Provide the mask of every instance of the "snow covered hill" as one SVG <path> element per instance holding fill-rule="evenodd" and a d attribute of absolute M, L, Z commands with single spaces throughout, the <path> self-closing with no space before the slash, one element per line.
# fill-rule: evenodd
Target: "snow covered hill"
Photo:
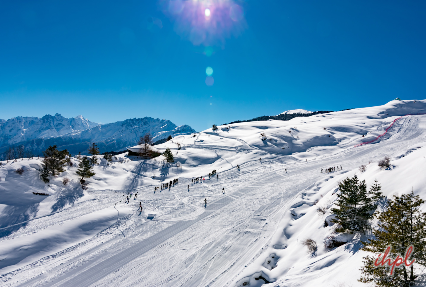
<path fill-rule="evenodd" d="M 10 146 L 24 146 L 27 152 L 30 151 L 34 154 L 39 155 L 48 147 L 52 145 L 56 145 L 61 149 L 66 149 L 73 154 L 81 153 L 83 154 L 87 153 L 88 146 L 95 141 L 102 152 L 109 151 L 119 151 L 138 142 L 140 137 L 149 132 L 154 137 L 154 141 L 168 137 L 169 135 L 173 136 L 185 134 L 189 134 L 195 132 L 191 127 L 184 125 L 179 127 L 167 120 L 156 119 L 148 117 L 136 119 L 131 119 L 103 125 L 91 122 L 80 116 L 73 118 L 65 118 L 59 114 L 54 115 L 56 116 L 47 115 L 41 118 L 31 117 L 19 117 L 8 120 L 0 124 L 0 154 L 4 154 Z"/>
<path fill-rule="evenodd" d="M 426 200 L 426 101 L 392 101 L 382 106 L 350 110 L 280 121 L 249 122 L 218 126 L 218 131 L 206 130 L 196 134 L 176 136 L 170 141 L 154 147 L 160 151 L 171 148 L 176 163 L 166 164 L 163 156 L 149 160 L 142 160 L 122 154 L 114 158 L 110 165 L 103 159 L 94 168 L 96 175 L 88 180 L 90 189 L 82 191 L 76 173 L 78 158 L 72 158 L 73 166 L 46 185 L 37 177 L 41 159 L 25 159 L 14 162 L 2 162 L 0 170 L 0 278 L 3 286 L 292 286 L 368 286 L 357 281 L 365 252 L 359 249 L 362 245 L 359 236 L 342 238 L 333 225 L 324 226 L 336 201 L 338 181 L 356 174 L 369 185 L 377 179 L 385 196 L 414 192 Z M 376 163 L 386 156 L 391 157 L 391 169 L 381 170 Z M 315 252 L 310 252 L 304 243 L 309 238 L 318 246 Z M 343 246 L 329 248 L 325 245 L 333 239 L 342 240 Z M 154 189 L 175 179 L 180 182 L 169 189 Z M 426 270 L 417 264 L 420 280 L 426 281 Z M 328 174 L 320 171 L 330 167 L 340 167 Z M 219 176 L 208 177 L 214 169 Z M 359 171 L 361 164 L 366 166 L 366 172 Z M 25 171 L 21 175 L 15 171 L 21 168 Z M 144 211 L 137 211 L 141 202 Z M 63 185 L 64 177 L 71 181 Z M 374 140 L 371 144 L 358 145 Z"/>

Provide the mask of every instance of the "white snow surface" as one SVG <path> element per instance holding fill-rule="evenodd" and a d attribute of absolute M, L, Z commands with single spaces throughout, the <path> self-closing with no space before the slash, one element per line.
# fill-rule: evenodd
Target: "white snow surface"
<path fill-rule="evenodd" d="M 0 286 L 368 286 L 358 282 L 364 253 L 359 236 L 349 236 L 336 233 L 333 226 L 324 227 L 324 220 L 330 217 L 339 181 L 356 174 L 370 186 L 377 179 L 385 196 L 391 197 L 412 191 L 426 200 L 426 114 L 426 100 L 420 101 L 392 101 L 382 106 L 350 110 L 282 121 L 249 122 L 219 126 L 217 131 L 207 130 L 189 135 L 182 135 L 156 147 L 161 152 L 170 147 L 175 157 L 175 163 L 165 165 L 163 156 L 148 161 L 119 154 L 109 165 L 103 158 L 94 169 L 96 175 L 88 180 L 90 189 L 82 191 L 75 173 L 79 159 L 72 158 L 74 165 L 45 185 L 37 176 L 42 159 L 20 159 L 16 162 L 2 162 L 0 169 Z M 391 123 L 402 115 L 387 134 L 372 144 L 355 147 L 382 134 Z M 154 187 L 178 177 L 179 183 L 169 189 L 154 191 Z M 348 243 L 333 249 L 325 249 L 325 243 L 333 237 Z M 392 167 L 388 170 L 379 169 L 377 162 L 386 156 L 390 156 Z M 310 254 L 304 243 L 309 238 L 317 243 L 317 251 Z M 338 166 L 338 170 L 332 173 L 321 173 L 321 169 Z M 212 170 L 218 171 L 218 177 L 207 177 Z M 195 183 L 190 179 L 202 176 L 204 181 Z M 25 169 L 22 176 L 15 172 L 21 166 Z M 66 176 L 71 180 L 66 186 L 62 182 Z M 130 204 L 123 202 L 131 192 Z M 362 173 L 358 168 L 366 164 L 366 171 Z M 137 211 L 140 201 L 144 211 Z M 49 193 L 49 197 L 32 193 Z M 425 275 L 426 270 L 416 266 Z"/>

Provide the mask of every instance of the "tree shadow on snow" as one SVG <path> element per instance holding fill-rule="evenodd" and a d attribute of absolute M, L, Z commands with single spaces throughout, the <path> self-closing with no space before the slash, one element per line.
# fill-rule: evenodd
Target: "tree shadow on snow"
<path fill-rule="evenodd" d="M 130 182 L 125 189 L 129 193 L 136 189 L 140 183 L 140 180 L 143 175 L 150 169 L 152 169 L 152 166 L 148 164 L 144 161 L 141 161 L 135 168 L 132 172 L 135 175 L 131 178 Z"/>
<path fill-rule="evenodd" d="M 52 206 L 52 213 L 53 213 L 64 208 L 65 206 L 69 204 L 70 205 L 75 204 L 73 203 L 84 195 L 84 193 L 81 187 L 78 184 L 71 189 L 65 189 L 61 191 L 57 198 L 57 199 L 56 203 Z"/>
<path fill-rule="evenodd" d="M 169 170 L 170 168 L 169 164 L 165 164 L 161 167 L 160 172 L 160 176 L 161 180 L 164 180 L 167 176 L 169 174 Z"/>

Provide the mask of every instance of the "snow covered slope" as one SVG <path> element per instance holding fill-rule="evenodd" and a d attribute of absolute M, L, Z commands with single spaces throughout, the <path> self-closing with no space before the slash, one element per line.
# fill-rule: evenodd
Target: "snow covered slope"
<path fill-rule="evenodd" d="M 141 160 L 121 154 L 109 165 L 103 160 L 94 168 L 96 175 L 89 180 L 89 190 L 81 191 L 75 171 L 79 159 L 73 158 L 74 165 L 46 185 L 37 178 L 37 170 L 41 159 L 26 159 L 0 166 L 0 207 L 1 211 L 0 270 L 2 286 L 347 286 L 367 286 L 356 281 L 364 254 L 360 249 L 360 238 L 346 238 L 349 242 L 337 248 L 326 249 L 325 243 L 339 236 L 332 226 L 323 227 L 335 200 L 338 181 L 356 174 L 369 185 L 377 178 L 385 195 L 390 196 L 412 191 L 426 200 L 426 184 L 424 174 L 426 167 L 426 114 L 426 101 L 393 101 L 382 106 L 350 110 L 283 121 L 251 122 L 220 126 L 218 131 L 207 130 L 196 134 L 182 135 L 155 147 L 160 151 L 171 148 L 176 163 L 165 165 L 163 156 L 150 160 Z M 391 170 L 380 170 L 376 163 L 385 156 L 391 157 Z M 153 190 L 161 184 L 179 178 L 179 183 L 169 189 Z M 317 243 L 317 251 L 311 254 L 303 243 L 307 238 Z M 321 169 L 339 165 L 339 170 L 333 173 L 321 173 Z M 382 135 L 378 140 L 370 144 L 354 147 Z M 405 116 L 400 119 L 384 134 L 391 123 L 400 116 Z M 368 166 L 364 174 L 359 171 L 360 165 Z M 72 181 L 66 185 L 61 182 L 66 176 Z M 22 175 L 15 172 L 19 167 L 25 167 Z M 215 169 L 219 176 L 207 177 Z M 131 192 L 130 202 L 125 204 L 125 199 Z M 139 202 L 144 210 L 138 213 Z M 205 178 L 194 182 L 195 177 Z"/>
<path fill-rule="evenodd" d="M 154 137 L 154 141 L 176 135 L 189 134 L 195 132 L 192 128 L 186 125 L 181 126 L 177 126 L 170 121 L 151 118 L 147 117 L 136 119 L 130 119 L 113 123 L 101 125 L 89 121 L 80 116 L 68 119 L 56 114 L 55 116 L 47 115 L 41 118 L 31 117 L 17 117 L 0 124 L 0 154 L 6 152 L 11 145 L 17 146 L 22 145 L 25 147 L 26 151 L 30 151 L 34 154 L 39 155 L 48 147 L 52 145 L 56 145 L 61 149 L 66 149 L 73 154 L 81 153 L 85 155 L 90 144 L 96 142 L 101 152 L 110 151 L 119 151 L 124 149 L 128 146 L 136 144 L 141 136 L 149 132 Z"/>

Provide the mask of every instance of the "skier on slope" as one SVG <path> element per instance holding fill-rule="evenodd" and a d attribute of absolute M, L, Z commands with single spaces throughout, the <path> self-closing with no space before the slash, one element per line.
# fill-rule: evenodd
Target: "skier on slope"
<path fill-rule="evenodd" d="M 225 193 L 225 189 L 223 187 L 222 192 L 224 195 Z"/>
<path fill-rule="evenodd" d="M 205 198 L 204 202 L 205 200 L 205 208 L 207 205 L 207 199 Z"/>
<path fill-rule="evenodd" d="M 140 201 L 139 210 L 141 213 L 143 209 Z"/>

